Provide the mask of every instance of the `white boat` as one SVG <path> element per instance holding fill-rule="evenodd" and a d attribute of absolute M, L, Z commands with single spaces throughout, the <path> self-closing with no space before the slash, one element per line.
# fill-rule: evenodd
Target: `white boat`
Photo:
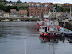
<path fill-rule="evenodd" d="M 4 19 L 6 20 L 0 20 L 6 22 L 11 21 L 8 19 Z"/>
<path fill-rule="evenodd" d="M 13 20 L 13 21 L 20 22 L 22 20 L 18 19 L 17 20 Z"/>
<path fill-rule="evenodd" d="M 22 21 L 19 19 L 17 19 L 17 21 Z"/>

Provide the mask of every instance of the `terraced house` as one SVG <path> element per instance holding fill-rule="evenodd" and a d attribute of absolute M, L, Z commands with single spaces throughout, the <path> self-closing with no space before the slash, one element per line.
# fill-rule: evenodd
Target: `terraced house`
<path fill-rule="evenodd" d="M 11 16 L 9 14 L 11 13 L 7 12 L 4 12 L 3 17 L 8 18 Z"/>
<path fill-rule="evenodd" d="M 19 17 L 26 18 L 27 16 L 27 10 L 20 10 L 16 12 L 16 15 Z"/>
<path fill-rule="evenodd" d="M 39 2 L 37 3 L 33 2 L 29 2 L 29 16 L 30 18 L 34 17 L 38 18 L 41 17 L 41 8 L 40 10 L 41 6 L 41 3 Z"/>
<path fill-rule="evenodd" d="M 10 9 L 10 17 L 17 17 L 16 14 L 16 9 Z"/>
<path fill-rule="evenodd" d="M 35 17 L 36 18 L 41 18 L 43 14 L 44 19 L 45 18 L 48 18 L 48 14 L 50 10 L 53 6 L 53 4 L 51 3 L 45 3 L 41 4 L 40 2 L 29 2 L 29 17 L 31 18 Z"/>
<path fill-rule="evenodd" d="M 23 9 L 18 11 L 15 9 L 10 9 L 10 17 L 16 17 L 21 18 L 19 17 L 23 18 L 27 18 L 27 10 L 23 10 Z"/>
<path fill-rule="evenodd" d="M 70 8 L 71 7 L 72 9 L 72 4 L 67 4 L 67 3 L 62 6 L 62 7 L 66 8 Z"/>

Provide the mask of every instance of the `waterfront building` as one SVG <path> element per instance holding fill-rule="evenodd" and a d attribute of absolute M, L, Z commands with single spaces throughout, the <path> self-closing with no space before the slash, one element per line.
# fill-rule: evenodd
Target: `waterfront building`
<path fill-rule="evenodd" d="M 5 18 L 9 18 L 10 17 L 9 12 L 4 12 L 3 17 Z"/>
<path fill-rule="evenodd" d="M 55 5 L 52 3 L 43 3 L 43 7 L 46 7 L 51 8 Z"/>
<path fill-rule="evenodd" d="M 60 18 L 62 21 L 62 19 L 66 19 L 70 18 L 70 12 L 58 12 L 60 13 L 55 13 L 57 14 L 57 18 Z"/>
<path fill-rule="evenodd" d="M 70 18 L 68 17 L 70 17 L 70 12 L 63 12 L 65 13 L 61 14 L 61 16 L 66 17 Z"/>
<path fill-rule="evenodd" d="M 44 18 L 48 18 L 49 16 L 48 15 L 49 11 L 53 6 L 53 4 L 51 3 L 42 3 L 42 4 L 39 2 L 29 2 L 29 17 L 32 18 L 41 18 L 42 16 L 40 15 L 43 15 Z"/>
<path fill-rule="evenodd" d="M 19 17 L 26 18 L 27 16 L 27 10 L 20 10 L 16 12 L 17 17 Z"/>
<path fill-rule="evenodd" d="M 34 17 L 37 18 L 41 17 L 41 3 L 39 2 L 29 2 L 29 17 L 32 18 Z"/>
<path fill-rule="evenodd" d="M 56 17 L 59 18 L 57 17 L 61 16 L 61 12 L 56 12 Z"/>
<path fill-rule="evenodd" d="M 16 14 L 16 9 L 10 9 L 10 13 L 12 14 Z"/>
<path fill-rule="evenodd" d="M 41 7 L 41 10 L 43 13 L 44 18 L 48 18 L 49 9 L 51 9 L 46 7 Z"/>
<path fill-rule="evenodd" d="M 10 9 L 10 17 L 17 17 L 16 13 L 16 9 Z"/>
<path fill-rule="evenodd" d="M 72 4 L 65 4 L 61 7 L 68 8 L 72 7 Z"/>
<path fill-rule="evenodd" d="M 27 18 L 27 10 L 22 10 L 16 11 L 16 9 L 10 9 L 10 17 L 20 17 Z"/>
<path fill-rule="evenodd" d="M 34 17 L 37 18 L 41 17 L 41 10 L 37 9 L 35 8 L 37 7 L 29 7 L 29 16 L 30 18 Z"/>

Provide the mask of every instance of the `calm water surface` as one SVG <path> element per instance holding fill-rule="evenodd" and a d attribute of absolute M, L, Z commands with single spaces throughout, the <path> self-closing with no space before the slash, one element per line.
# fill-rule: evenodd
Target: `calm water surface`
<path fill-rule="evenodd" d="M 72 44 L 70 43 L 67 42 L 69 41 L 65 41 L 65 43 L 64 43 L 60 41 L 58 42 L 60 43 L 51 43 L 49 42 L 45 43 L 41 43 L 39 39 L 39 34 L 38 34 L 36 22 L 0 22 L 0 54 L 25 54 L 25 41 L 26 39 L 26 51 L 27 53 L 26 54 L 72 54 Z"/>

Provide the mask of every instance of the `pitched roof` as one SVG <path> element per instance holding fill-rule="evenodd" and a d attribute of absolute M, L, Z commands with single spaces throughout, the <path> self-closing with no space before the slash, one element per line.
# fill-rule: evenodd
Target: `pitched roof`
<path fill-rule="evenodd" d="M 51 4 L 49 3 L 42 3 L 45 4 Z"/>
<path fill-rule="evenodd" d="M 10 9 L 10 12 L 16 12 L 16 9 Z"/>
<path fill-rule="evenodd" d="M 27 13 L 27 10 L 20 10 L 15 13 Z"/>

